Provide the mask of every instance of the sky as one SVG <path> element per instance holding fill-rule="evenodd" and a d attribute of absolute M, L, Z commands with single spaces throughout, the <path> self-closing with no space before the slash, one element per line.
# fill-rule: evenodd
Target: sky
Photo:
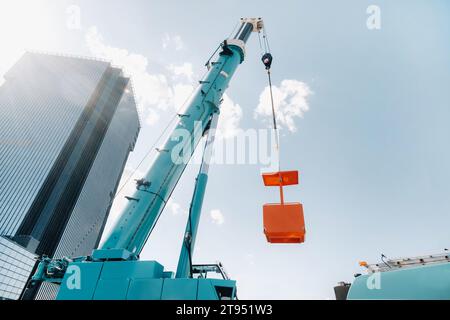
<path fill-rule="evenodd" d="M 134 152 L 130 156 L 107 228 L 111 228 L 124 203 L 123 197 L 133 190 L 133 183 L 125 184 L 126 180 L 142 177 L 150 165 L 154 152 L 145 157 L 153 145 L 163 144 L 156 139 L 186 99 L 205 71 L 204 64 L 220 42 L 227 38 L 241 17 L 264 17 L 274 61 L 272 72 L 278 118 L 281 129 L 281 169 L 300 171 L 300 185 L 286 188 L 285 200 L 303 203 L 307 233 L 305 244 L 297 245 L 273 245 L 267 243 L 262 230 L 262 204 L 278 201 L 278 191 L 263 187 L 261 176 L 262 164 L 212 164 L 194 256 L 194 263 L 222 262 L 231 278 L 237 280 L 239 299 L 334 299 L 333 287 L 340 281 L 351 282 L 355 273 L 364 272 L 358 265 L 359 261 L 378 262 L 382 253 L 391 258 L 438 253 L 449 247 L 448 225 L 450 221 L 450 147 L 450 2 L 442 0 L 347 1 L 229 1 L 225 3 L 216 1 L 72 0 L 5 1 L 0 3 L 0 77 L 26 50 L 103 58 L 122 68 L 132 79 L 139 110 L 142 127 Z M 239 68 L 226 94 L 219 124 L 220 140 L 235 139 L 241 130 L 268 130 L 270 123 L 266 73 L 260 59 L 258 37 L 253 35 L 248 44 L 246 60 Z M 142 259 L 159 261 L 168 270 L 175 271 L 198 167 L 194 162 L 187 169 L 141 255 Z M 370 23 L 373 12 L 374 5 L 379 12 L 376 28 Z"/>

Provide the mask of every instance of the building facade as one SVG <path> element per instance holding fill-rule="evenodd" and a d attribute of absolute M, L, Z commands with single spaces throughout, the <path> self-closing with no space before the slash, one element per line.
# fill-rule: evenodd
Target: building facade
<path fill-rule="evenodd" d="M 29 252 L 9 239 L 0 236 L 0 299 L 18 300 L 20 296 L 36 263 L 37 256 L 34 254 Z"/>
<path fill-rule="evenodd" d="M 133 150 L 140 127 L 136 105 L 130 80 L 124 76 L 120 70 L 103 61 L 30 53 L 26 53 L 5 76 L 5 82 L 0 88 L 0 235 L 12 240 L 32 254 L 54 257 L 89 255 L 99 243 L 129 152 Z M 53 299 L 57 292 L 57 286 L 44 284 L 38 288 L 26 290 L 25 298 Z"/>

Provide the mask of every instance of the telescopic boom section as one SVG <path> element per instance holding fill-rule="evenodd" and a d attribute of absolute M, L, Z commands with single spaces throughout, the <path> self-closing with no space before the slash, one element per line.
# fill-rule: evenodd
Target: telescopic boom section
<path fill-rule="evenodd" d="M 159 217 L 176 186 L 186 166 L 201 138 L 207 129 L 213 114 L 219 113 L 220 102 L 225 91 L 228 87 L 229 83 L 237 68 L 244 61 L 245 53 L 245 45 L 251 33 L 260 31 L 263 26 L 262 18 L 252 19 L 241 19 L 241 25 L 235 37 L 227 40 L 223 44 L 218 60 L 215 62 L 187 105 L 174 130 L 168 138 L 162 148 L 158 150 L 157 156 L 145 177 L 137 182 L 136 190 L 133 196 L 127 198 L 129 202 L 121 214 L 117 222 L 100 249 L 124 249 L 137 256 L 141 252 Z"/>

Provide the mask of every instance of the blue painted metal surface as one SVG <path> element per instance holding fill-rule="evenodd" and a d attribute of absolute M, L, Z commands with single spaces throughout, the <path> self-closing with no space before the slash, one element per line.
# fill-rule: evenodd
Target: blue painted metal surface
<path fill-rule="evenodd" d="M 446 300 L 450 299 L 450 263 L 442 263 L 438 264 L 432 264 L 428 265 L 382 272 L 358 276 L 354 281 L 350 288 L 347 299 L 351 300 L 360 299 L 408 299 L 418 300 L 435 299 Z"/>
<path fill-rule="evenodd" d="M 195 244 L 196 235 L 198 228 L 200 218 L 201 214 L 201 209 L 206 188 L 208 178 L 207 174 L 200 173 L 197 178 L 196 187 L 195 189 L 188 220 L 185 233 L 185 238 L 183 241 L 182 249 L 180 255 L 177 269 L 176 278 L 186 278 L 190 276 L 190 266 L 192 263 L 191 259 L 192 255 L 193 248 Z M 189 237 L 186 240 L 186 234 Z M 188 240 L 190 244 L 186 244 Z"/>
<path fill-rule="evenodd" d="M 117 260 L 136 260 L 136 256 L 127 250 L 123 249 L 96 249 L 98 250 L 93 250 L 92 257 L 93 259 L 98 260 L 108 260 L 112 259 Z"/>
<path fill-rule="evenodd" d="M 112 262 L 75 262 L 71 264 L 62 281 L 57 300 L 64 300 L 219 300 L 220 288 L 228 288 L 231 293 L 230 299 L 235 296 L 235 281 L 231 280 L 209 279 L 181 279 L 167 278 L 167 273 L 163 272 L 163 267 L 155 261 L 122 261 Z"/>

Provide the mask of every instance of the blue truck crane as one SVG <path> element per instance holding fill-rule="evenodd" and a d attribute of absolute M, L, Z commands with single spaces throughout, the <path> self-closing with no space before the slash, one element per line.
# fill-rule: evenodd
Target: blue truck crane
<path fill-rule="evenodd" d="M 60 284 L 57 300 L 192 300 L 236 300 L 236 282 L 229 279 L 221 264 L 201 265 L 192 265 L 192 258 L 206 185 L 208 180 L 208 165 L 214 140 L 214 132 L 217 125 L 222 97 L 238 67 L 245 60 L 245 45 L 252 32 L 260 32 L 263 28 L 263 20 L 259 18 L 242 18 L 236 36 L 224 41 L 221 45 L 217 61 L 211 63 L 207 74 L 191 98 L 173 131 L 156 157 L 145 177 L 137 181 L 135 194 L 127 198 L 128 203 L 109 235 L 99 249 L 93 251 L 91 256 L 76 258 L 51 259 L 47 257 L 42 258 L 31 281 L 32 284 L 43 281 Z M 152 231 L 202 137 L 207 136 L 203 156 L 203 160 L 196 182 L 176 273 L 167 271 L 156 261 L 140 261 L 139 255 Z M 206 278 L 210 272 L 218 273 L 220 278 Z"/>
<path fill-rule="evenodd" d="M 449 279 L 450 269 L 450 254 L 447 252 L 438 254 L 434 254 L 422 256 L 388 259 L 383 254 L 379 263 L 369 264 L 364 261 L 360 262 L 360 266 L 366 268 L 366 274 L 356 274 L 352 284 L 342 282 L 335 288 L 336 298 L 339 300 L 384 300 L 388 299 L 415 300 L 450 300 L 450 283 Z"/>

